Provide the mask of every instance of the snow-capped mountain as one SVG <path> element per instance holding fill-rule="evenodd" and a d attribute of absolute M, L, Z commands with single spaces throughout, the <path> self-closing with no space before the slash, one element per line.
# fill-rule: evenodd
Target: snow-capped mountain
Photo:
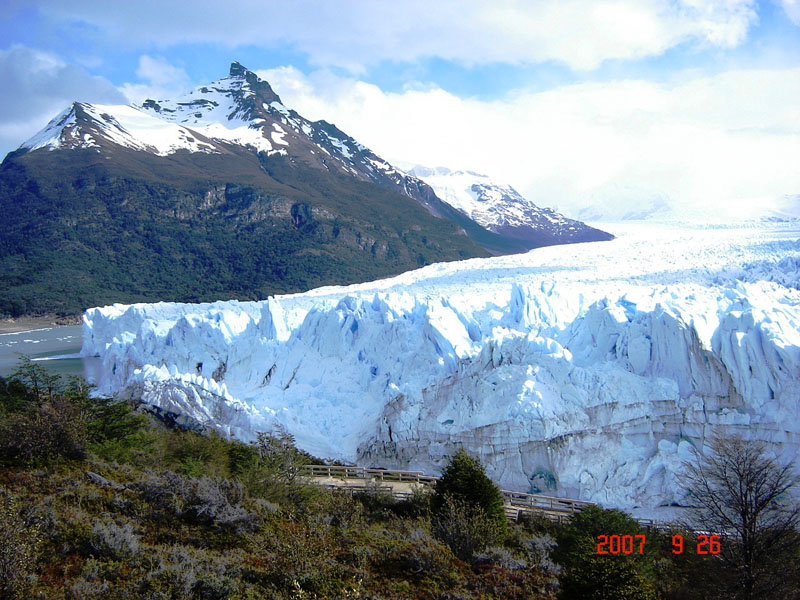
<path fill-rule="evenodd" d="M 516 252 L 545 245 L 584 241 L 610 240 L 609 235 L 547 209 L 541 209 L 526 200 L 510 187 L 493 184 L 486 177 L 460 172 L 450 174 L 452 183 L 444 185 L 442 169 L 431 180 L 442 187 L 432 189 L 421 177 L 397 169 L 333 125 L 323 120 L 310 121 L 284 105 L 268 83 L 235 61 L 227 77 L 199 87 L 174 100 L 146 100 L 140 105 L 95 105 L 77 102 L 55 118 L 40 132 L 21 145 L 18 154 L 41 149 L 90 149 L 104 155 L 120 147 L 166 157 L 182 152 L 224 155 L 256 153 L 264 159 L 275 156 L 285 157 L 291 165 L 321 169 L 376 184 L 414 199 L 435 216 L 454 221 L 479 243 L 494 253 Z M 463 186 L 465 177 L 476 178 L 467 184 L 471 191 L 452 192 L 452 186 Z M 463 200 L 471 193 L 476 198 L 469 210 Z M 486 230 L 500 235 L 487 237 Z M 441 193 L 450 199 L 441 203 Z"/>
<path fill-rule="evenodd" d="M 715 431 L 729 431 L 775 443 L 791 459 L 800 451 L 800 231 L 794 223 L 758 227 L 677 229 L 664 226 L 618 225 L 612 242 L 541 248 L 527 254 L 436 264 L 392 278 L 346 287 L 329 287 L 254 303 L 116 305 L 86 311 L 83 354 L 102 358 L 99 392 L 129 394 L 245 439 L 278 421 L 295 435 L 300 446 L 313 454 L 371 465 L 437 471 L 458 446 L 482 457 L 491 476 L 506 488 L 576 497 L 622 507 L 666 505 L 684 500 L 679 483 L 681 463 Z"/>
<path fill-rule="evenodd" d="M 284 104 L 268 83 L 235 62 L 227 76 L 172 100 L 146 100 L 140 105 L 109 106 L 75 102 L 0 164 L 0 241 L 9 256 L 0 266 L 0 312 L 15 315 L 30 312 L 77 312 L 94 305 L 119 301 L 162 300 L 187 301 L 236 298 L 247 299 L 387 276 L 434 262 L 526 251 L 554 240 L 515 237 L 491 232 L 437 197 L 430 185 L 394 167 L 329 122 L 308 120 Z M 70 282 L 58 291 L 51 281 Z"/>
<path fill-rule="evenodd" d="M 443 167 L 431 168 L 417 165 L 408 172 L 421 179 L 433 188 L 437 196 L 490 231 L 514 238 L 529 240 L 539 245 L 560 244 L 574 242 L 606 240 L 612 237 L 579 221 L 570 219 L 550 208 L 542 208 L 525 198 L 509 185 L 494 182 L 488 176 L 470 171 L 451 170 Z"/>
<path fill-rule="evenodd" d="M 395 168 L 333 125 L 323 120 L 311 122 L 285 106 L 267 83 L 235 61 L 227 77 L 197 88 L 179 98 L 170 100 L 146 100 L 140 105 L 95 105 L 77 102 L 55 118 L 41 131 L 20 146 L 22 153 L 40 149 L 93 149 L 100 154 L 114 145 L 166 157 L 184 150 L 193 153 L 222 154 L 243 149 L 263 153 L 267 156 L 280 155 L 315 166 L 344 173 L 391 187 L 427 205 L 430 194 L 418 180 Z M 428 208 L 435 214 L 437 208 Z"/>

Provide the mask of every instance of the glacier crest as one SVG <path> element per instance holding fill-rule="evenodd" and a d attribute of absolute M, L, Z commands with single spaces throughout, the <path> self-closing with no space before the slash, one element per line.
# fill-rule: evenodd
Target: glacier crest
<path fill-rule="evenodd" d="M 101 393 L 125 393 L 246 440 L 278 421 L 296 436 L 299 445 L 313 454 L 371 465 L 436 472 L 459 446 L 481 457 L 493 478 L 506 488 L 571 496 L 621 507 L 651 507 L 684 501 L 678 483 L 681 465 L 714 431 L 725 430 L 780 444 L 785 455 L 793 459 L 800 446 L 797 408 L 800 391 L 800 293 L 785 267 L 800 256 L 797 232 L 747 230 L 697 233 L 687 251 L 687 234 L 663 233 L 660 245 L 653 243 L 653 232 L 623 236 L 599 249 L 588 243 L 568 249 L 542 249 L 523 255 L 431 266 L 397 278 L 342 288 L 328 288 L 251 303 L 227 302 L 200 305 L 152 304 L 89 309 L 84 318 L 84 354 L 101 356 L 105 368 L 98 384 Z M 734 277 L 747 264 L 758 264 L 759 277 Z M 769 261 L 763 257 L 777 246 L 783 254 Z M 696 268 L 697 254 L 704 256 L 704 268 Z"/>

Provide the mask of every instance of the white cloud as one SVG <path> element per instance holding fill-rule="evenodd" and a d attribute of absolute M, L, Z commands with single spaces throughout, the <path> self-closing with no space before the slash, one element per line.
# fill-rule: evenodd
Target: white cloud
<path fill-rule="evenodd" d="M 781 4 L 787 16 L 792 22 L 795 25 L 800 26 L 800 0 L 781 0 Z"/>
<path fill-rule="evenodd" d="M 105 103 L 125 102 L 124 96 L 106 79 L 88 74 L 85 70 L 75 65 L 67 64 L 55 55 L 22 46 L 15 46 L 6 50 L 0 50 L 0 88 L 3 92 L 0 96 L 0 155 L 4 155 L 18 146 L 46 125 L 48 121 L 74 101 Z"/>
<path fill-rule="evenodd" d="M 323 71 L 306 76 L 291 66 L 258 73 L 272 84 L 287 104 L 308 118 L 329 120 L 386 158 L 429 165 L 472 169 L 511 183 L 541 205 L 556 205 L 576 215 L 589 205 L 616 214 L 641 205 L 665 203 L 679 211 L 700 209 L 716 217 L 778 205 L 787 195 L 800 193 L 800 111 L 795 100 L 800 97 L 800 69 L 730 71 L 711 77 L 699 77 L 668 85 L 636 80 L 570 85 L 542 92 L 520 90 L 496 102 L 462 99 L 437 88 L 390 93 L 356 79 L 336 77 Z"/>
<path fill-rule="evenodd" d="M 607 59 L 634 59 L 657 55 L 677 45 L 687 43 L 727 48 L 737 46 L 745 39 L 750 26 L 757 20 L 755 0 L 563 0 L 487 2 L 483 0 L 407 0 L 400 2 L 385 0 L 292 1 L 234 0 L 222 3 L 209 0 L 180 0 L 167 3 L 147 0 L 131 3 L 108 2 L 97 0 L 74 0 L 67 4 L 59 0 L 38 0 L 39 7 L 48 17 L 60 21 L 82 21 L 91 24 L 116 44 L 147 45 L 163 48 L 179 43 L 215 43 L 228 47 L 248 45 L 264 48 L 289 46 L 307 54 L 314 65 L 346 67 L 356 73 L 383 60 L 412 61 L 431 56 L 466 64 L 562 62 L 577 70 L 593 69 Z"/>
<path fill-rule="evenodd" d="M 140 81 L 135 83 L 124 83 L 120 88 L 130 102 L 141 102 L 148 98 L 159 100 L 174 97 L 191 87 L 190 78 L 184 69 L 172 65 L 161 57 L 154 58 L 147 55 L 140 56 L 136 74 Z"/>

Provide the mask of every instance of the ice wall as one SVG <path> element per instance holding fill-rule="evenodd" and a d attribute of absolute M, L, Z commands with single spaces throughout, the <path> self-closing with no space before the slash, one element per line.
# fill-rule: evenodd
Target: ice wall
<path fill-rule="evenodd" d="M 482 457 L 493 477 L 507 488 L 571 496 L 623 507 L 680 503 L 679 464 L 717 428 L 776 442 L 789 458 L 800 448 L 800 274 L 800 232 L 791 228 L 696 230 L 628 226 L 613 242 L 541 249 L 522 255 L 435 265 L 391 279 L 343 288 L 325 288 L 255 303 L 119 305 L 88 310 L 84 318 L 84 354 L 101 356 L 105 368 L 98 384 L 100 392 L 129 394 L 246 440 L 278 421 L 294 433 L 300 446 L 317 455 L 388 467 L 409 467 L 435 472 L 459 445 Z"/>

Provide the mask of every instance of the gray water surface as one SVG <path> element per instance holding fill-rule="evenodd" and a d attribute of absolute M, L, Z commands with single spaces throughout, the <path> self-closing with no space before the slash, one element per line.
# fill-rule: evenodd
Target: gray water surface
<path fill-rule="evenodd" d="M 88 375 L 87 368 L 91 369 L 100 360 L 95 358 L 84 359 L 79 355 L 82 343 L 82 325 L 59 326 L 20 332 L 0 334 L 0 376 L 7 377 L 16 369 L 19 359 L 18 354 L 26 355 L 49 371 L 63 376 L 76 375 L 83 377 Z"/>

